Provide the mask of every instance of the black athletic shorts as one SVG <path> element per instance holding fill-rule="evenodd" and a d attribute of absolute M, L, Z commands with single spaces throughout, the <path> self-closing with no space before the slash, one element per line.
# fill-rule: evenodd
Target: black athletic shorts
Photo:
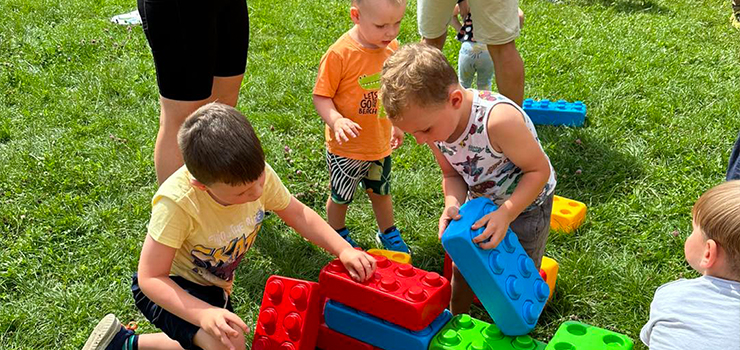
<path fill-rule="evenodd" d="M 213 77 L 229 77 L 245 73 L 249 40 L 249 24 L 246 0 L 137 0 L 143 28 L 150 46 L 154 60 L 160 94 L 165 98 L 182 101 L 193 101 L 205 99 L 211 96 Z"/>

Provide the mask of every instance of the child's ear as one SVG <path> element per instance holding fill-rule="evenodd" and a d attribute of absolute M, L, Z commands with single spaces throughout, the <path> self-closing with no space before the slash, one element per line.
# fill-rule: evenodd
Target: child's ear
<path fill-rule="evenodd" d="M 205 191 L 207 190 L 206 185 L 205 185 L 197 180 L 195 179 L 191 179 L 191 185 L 196 188 L 200 190 Z"/>
<path fill-rule="evenodd" d="M 462 105 L 464 98 L 464 94 L 462 90 L 458 86 L 450 89 L 449 98 L 449 100 L 452 106 L 456 109 L 460 108 Z"/>
<path fill-rule="evenodd" d="M 351 19 L 355 24 L 359 24 L 359 19 L 360 13 L 358 7 L 354 6 L 353 5 L 350 9 L 350 15 Z"/>
<path fill-rule="evenodd" d="M 712 239 L 707 239 L 704 243 L 704 250 L 700 264 L 703 269 L 709 269 L 715 266 L 719 261 L 719 256 L 721 249 L 719 245 Z"/>

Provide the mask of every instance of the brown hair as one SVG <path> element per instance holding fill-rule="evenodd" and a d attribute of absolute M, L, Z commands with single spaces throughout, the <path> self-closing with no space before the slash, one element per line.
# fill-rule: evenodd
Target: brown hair
<path fill-rule="evenodd" d="M 727 259 L 733 274 L 740 277 L 740 179 L 723 183 L 710 189 L 701 196 L 693 206 L 692 213 L 694 221 L 702 231 L 706 239 L 711 239 L 724 249 L 727 255 Z"/>
<path fill-rule="evenodd" d="M 391 4 L 398 5 L 403 5 L 407 3 L 407 1 L 405 0 L 384 0 Z M 366 2 L 370 2 L 373 0 L 352 0 L 351 3 L 352 5 L 359 6 L 363 3 Z"/>
<path fill-rule="evenodd" d="M 382 103 L 390 119 L 399 119 L 403 109 L 411 103 L 423 106 L 442 104 L 448 100 L 450 86 L 458 83 L 458 78 L 453 67 L 449 63 L 441 51 L 434 47 L 424 44 L 416 43 L 403 46 L 388 58 L 383 65 L 380 94 Z"/>
<path fill-rule="evenodd" d="M 260 142 L 247 118 L 233 107 L 215 102 L 204 105 L 194 112 L 185 121 L 178 132 L 178 143 L 186 165 L 193 177 L 205 185 L 209 185 L 219 182 L 234 186 L 252 182 L 260 177 L 265 167 L 265 159 L 263 150 Z"/>

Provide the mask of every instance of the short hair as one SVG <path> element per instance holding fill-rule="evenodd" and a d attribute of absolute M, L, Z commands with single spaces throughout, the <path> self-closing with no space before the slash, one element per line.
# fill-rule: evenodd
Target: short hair
<path fill-rule="evenodd" d="M 186 166 L 194 178 L 206 185 L 210 185 L 220 182 L 235 186 L 256 181 L 261 175 L 265 168 L 265 156 L 259 140 L 253 128 L 245 116 L 233 107 L 215 102 L 204 105 L 191 114 L 184 122 L 178 133 L 178 142 Z"/>
<path fill-rule="evenodd" d="M 384 0 L 391 4 L 398 5 L 402 5 L 407 3 L 407 0 Z M 351 4 L 356 6 L 360 6 L 362 3 L 366 2 L 370 2 L 373 0 L 351 0 Z"/>
<path fill-rule="evenodd" d="M 428 44 L 416 43 L 402 46 L 385 61 L 382 71 L 380 93 L 382 104 L 387 114 L 390 119 L 398 119 L 403 109 L 407 107 L 412 103 L 423 106 L 442 104 L 447 101 L 449 94 L 449 87 L 458 83 L 458 78 L 454 69 L 440 50 Z"/>
<path fill-rule="evenodd" d="M 692 213 L 694 221 L 701 230 L 706 239 L 711 239 L 724 249 L 727 255 L 727 259 L 733 273 L 736 277 L 740 277 L 740 180 L 725 182 L 710 189 L 703 194 L 693 206 Z"/>

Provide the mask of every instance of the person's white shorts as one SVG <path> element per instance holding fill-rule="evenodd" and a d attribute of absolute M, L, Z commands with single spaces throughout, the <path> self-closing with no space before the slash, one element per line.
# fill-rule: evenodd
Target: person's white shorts
<path fill-rule="evenodd" d="M 508 43 L 516 39 L 519 35 L 520 31 L 518 13 L 518 0 L 468 0 L 471 14 L 472 14 L 474 38 L 478 42 L 490 45 L 500 45 Z M 457 0 L 417 0 L 417 19 L 420 36 L 430 39 L 438 38 L 447 34 L 447 27 L 450 22 Z"/>

